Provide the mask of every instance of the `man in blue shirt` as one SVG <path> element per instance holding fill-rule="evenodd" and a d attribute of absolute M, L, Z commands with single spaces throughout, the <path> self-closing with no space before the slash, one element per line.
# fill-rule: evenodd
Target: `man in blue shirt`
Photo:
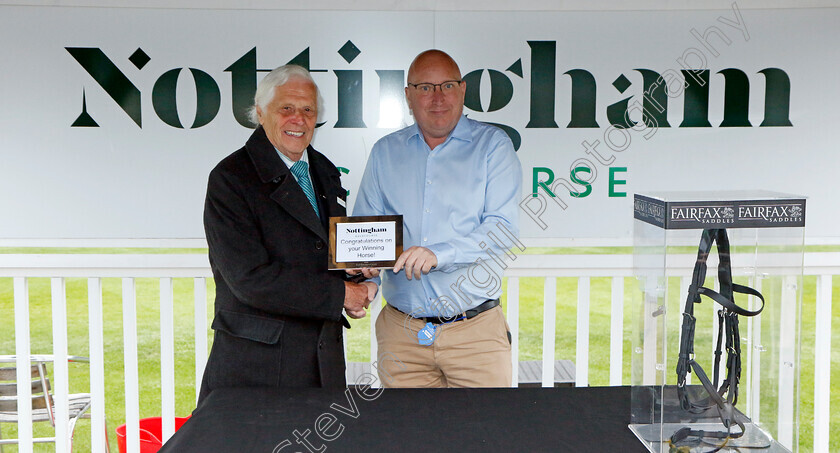
<path fill-rule="evenodd" d="M 504 264 L 501 257 L 518 239 L 518 204 L 522 175 L 521 166 L 509 138 L 498 128 L 469 119 L 463 113 L 466 85 L 454 60 L 441 50 L 429 50 L 418 55 L 409 68 L 405 95 L 416 124 L 386 136 L 373 145 L 352 215 L 404 215 L 404 252 L 398 258 L 392 272 L 382 272 L 382 291 L 387 304 L 376 321 L 380 379 L 386 387 L 503 387 L 511 385 L 511 353 L 509 330 L 498 301 Z"/>

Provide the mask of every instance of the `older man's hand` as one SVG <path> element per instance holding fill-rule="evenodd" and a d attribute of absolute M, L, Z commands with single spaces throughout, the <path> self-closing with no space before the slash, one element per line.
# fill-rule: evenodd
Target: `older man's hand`
<path fill-rule="evenodd" d="M 365 309 L 353 310 L 345 308 L 345 312 L 350 318 L 355 319 L 360 319 L 365 317 L 367 313 Z"/>
<path fill-rule="evenodd" d="M 366 309 L 375 297 L 377 292 L 377 285 L 372 282 L 365 282 L 359 283 L 345 282 L 345 294 L 344 305 L 345 311 L 352 319 L 359 319 L 366 316 Z"/>
<path fill-rule="evenodd" d="M 403 252 L 397 260 L 393 268 L 394 274 L 404 268 L 407 279 L 412 280 L 412 274 L 415 278 L 420 279 L 422 274 L 428 274 L 433 267 L 437 266 L 438 263 L 436 255 L 428 248 L 417 246 L 413 246 Z"/>

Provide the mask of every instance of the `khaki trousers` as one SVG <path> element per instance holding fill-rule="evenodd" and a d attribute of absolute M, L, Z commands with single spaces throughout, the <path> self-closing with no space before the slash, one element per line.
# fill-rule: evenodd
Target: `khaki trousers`
<path fill-rule="evenodd" d="M 427 323 L 423 320 L 413 318 L 386 304 L 376 320 L 376 330 L 379 356 L 377 366 L 380 380 L 385 387 L 510 387 L 512 378 L 511 349 L 508 326 L 500 305 L 469 319 L 437 325 L 433 345 L 425 346 L 419 344 L 417 334 Z"/>

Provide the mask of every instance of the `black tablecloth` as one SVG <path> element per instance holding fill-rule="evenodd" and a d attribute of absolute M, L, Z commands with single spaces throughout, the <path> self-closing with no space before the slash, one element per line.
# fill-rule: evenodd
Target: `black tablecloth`
<path fill-rule="evenodd" d="M 626 453 L 647 451 L 627 427 L 630 411 L 630 387 L 596 387 L 591 388 L 445 389 L 386 389 L 377 394 L 375 389 L 368 389 L 366 395 L 355 389 L 339 390 L 311 389 L 223 389 L 214 391 L 188 421 L 164 447 L 160 452 L 325 452 L 594 452 L 617 451 Z"/>

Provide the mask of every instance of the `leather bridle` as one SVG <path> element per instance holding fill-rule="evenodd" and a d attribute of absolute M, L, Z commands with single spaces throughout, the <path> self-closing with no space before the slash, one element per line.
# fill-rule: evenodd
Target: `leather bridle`
<path fill-rule="evenodd" d="M 693 430 L 687 427 L 679 430 L 671 437 L 671 443 L 676 444 L 690 437 L 721 439 L 731 439 L 743 436 L 745 429 L 744 422 L 737 416 L 734 408 L 738 397 L 738 388 L 741 372 L 741 354 L 738 315 L 749 317 L 758 315 L 764 308 L 764 297 L 755 289 L 733 283 L 730 255 L 730 246 L 726 229 L 703 229 L 698 254 L 687 296 L 683 316 L 679 356 L 676 369 L 678 395 L 682 409 L 694 414 L 700 414 L 715 406 L 726 431 L 713 431 Z M 701 296 L 706 296 L 721 306 L 717 313 L 719 323 L 712 382 L 694 358 L 694 348 L 695 328 L 694 305 L 701 303 Z M 718 271 L 719 292 L 703 286 L 706 277 L 707 259 L 714 243 L 716 243 L 719 260 Z M 686 388 L 686 375 L 693 370 L 709 397 L 698 401 L 692 401 Z M 754 296 L 761 300 L 761 307 L 754 311 L 742 308 L 734 302 L 734 292 Z M 724 336 L 727 354 L 726 377 L 718 388 L 720 362 Z M 732 432 L 733 425 L 740 427 L 740 432 Z"/>

